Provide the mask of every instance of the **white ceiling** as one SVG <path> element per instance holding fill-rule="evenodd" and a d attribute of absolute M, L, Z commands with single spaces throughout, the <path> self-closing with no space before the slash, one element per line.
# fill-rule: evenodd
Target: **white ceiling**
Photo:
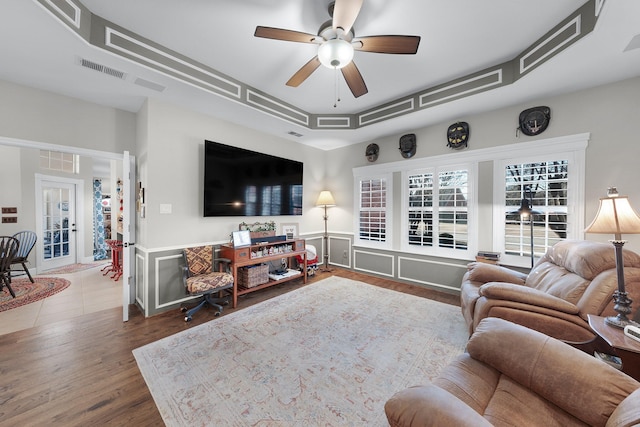
<path fill-rule="evenodd" d="M 320 24 L 329 19 L 327 8 L 329 0 L 83 0 L 83 4 L 96 15 L 215 69 L 259 90 L 313 114 L 355 114 L 396 99 L 512 59 L 583 4 L 586 0 L 487 0 L 366 0 L 354 25 L 356 36 L 402 34 L 422 36 L 417 55 L 390 55 L 356 52 L 354 59 L 366 82 L 370 93 L 355 99 L 339 76 L 340 103 L 334 108 L 334 71 L 321 67 L 298 88 L 287 87 L 284 83 L 316 53 L 316 46 L 253 37 L 255 26 L 260 25 L 316 33 Z M 147 97 L 156 98 L 269 133 L 323 149 L 330 149 L 387 135 L 400 134 L 446 120 L 464 120 L 467 115 L 530 101 L 549 95 L 569 92 L 640 75 L 640 37 L 632 42 L 640 32 L 640 0 L 606 0 L 594 31 L 528 75 L 511 85 L 354 130 L 311 130 L 268 115 L 204 91 L 88 44 L 68 29 L 34 0 L 3 0 L 0 27 L 0 79 L 30 86 L 133 112 L 137 111 Z M 84 58 L 128 73 L 124 81 L 79 67 L 79 58 Z M 138 77 L 167 87 L 162 93 L 133 84 Z M 303 134 L 300 138 L 288 136 L 289 130 Z"/>

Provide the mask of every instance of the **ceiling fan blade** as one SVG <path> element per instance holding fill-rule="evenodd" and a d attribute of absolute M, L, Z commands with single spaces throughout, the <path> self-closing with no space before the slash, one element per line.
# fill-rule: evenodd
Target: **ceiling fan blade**
<path fill-rule="evenodd" d="M 346 34 L 348 33 L 353 25 L 359 13 L 363 3 L 363 0 L 336 0 L 334 5 L 332 26 L 335 31 L 338 28 L 342 28 Z"/>
<path fill-rule="evenodd" d="M 358 37 L 353 44 L 355 50 L 370 52 L 392 54 L 416 54 L 420 41 L 420 36 L 394 35 L 382 35 L 378 36 Z"/>
<path fill-rule="evenodd" d="M 343 75 L 354 97 L 357 98 L 369 92 L 363 78 L 357 67 L 352 60 L 349 64 L 341 69 Z"/>
<path fill-rule="evenodd" d="M 297 87 L 307 79 L 321 64 L 317 56 L 315 56 L 301 68 L 287 81 L 286 86 Z"/>
<path fill-rule="evenodd" d="M 317 35 L 296 31 L 284 29 L 260 26 L 257 26 L 254 35 L 255 37 L 259 37 L 278 40 L 287 41 L 306 43 L 316 43 L 319 38 Z"/>

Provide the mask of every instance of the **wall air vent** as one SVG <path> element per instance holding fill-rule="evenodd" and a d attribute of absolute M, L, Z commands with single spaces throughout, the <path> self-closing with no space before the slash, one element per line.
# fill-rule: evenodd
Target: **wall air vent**
<path fill-rule="evenodd" d="M 290 131 L 288 132 L 287 133 L 287 134 L 297 137 L 302 137 L 303 135 L 294 131 Z"/>
<path fill-rule="evenodd" d="M 109 75 L 116 78 L 124 80 L 126 77 L 126 73 L 92 61 L 82 58 L 80 60 L 80 65 L 86 68 Z"/>

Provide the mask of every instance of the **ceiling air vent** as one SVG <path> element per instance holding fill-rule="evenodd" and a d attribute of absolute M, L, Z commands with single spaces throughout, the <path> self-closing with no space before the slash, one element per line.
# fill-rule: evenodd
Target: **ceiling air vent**
<path fill-rule="evenodd" d="M 94 62 L 83 58 L 81 58 L 80 63 L 81 66 L 109 75 L 116 78 L 124 80 L 126 76 L 126 73 Z"/>
<path fill-rule="evenodd" d="M 160 92 L 165 91 L 166 87 L 157 83 L 147 80 L 140 78 L 138 78 L 133 82 L 137 85 L 150 89 Z"/>
<path fill-rule="evenodd" d="M 287 133 L 287 134 L 297 137 L 302 137 L 303 135 L 294 131 L 290 131 L 288 132 Z"/>

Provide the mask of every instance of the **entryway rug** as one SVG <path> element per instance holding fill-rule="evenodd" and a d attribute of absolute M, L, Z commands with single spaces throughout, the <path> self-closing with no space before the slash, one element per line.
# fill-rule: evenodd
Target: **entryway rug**
<path fill-rule="evenodd" d="M 99 261 L 88 263 L 79 263 L 73 264 L 55 269 L 49 270 L 44 273 L 48 274 L 66 274 L 78 272 L 83 271 L 88 269 L 106 265 L 110 263 L 110 261 L 106 261 Z"/>
<path fill-rule="evenodd" d="M 459 307 L 453 306 L 339 277 L 331 277 L 197 326 L 136 349 L 133 353 L 164 421 L 169 426 L 200 425 L 235 426 L 387 426 L 383 405 L 394 393 L 411 385 L 422 384 L 437 375 L 446 364 L 464 351 L 468 335 Z"/>
<path fill-rule="evenodd" d="M 0 312 L 18 307 L 40 300 L 55 294 L 67 288 L 71 283 L 67 280 L 62 278 L 46 277 L 34 277 L 35 283 L 31 283 L 28 278 L 16 278 L 12 279 L 11 286 L 17 297 L 13 298 L 5 286 L 0 293 Z"/>

